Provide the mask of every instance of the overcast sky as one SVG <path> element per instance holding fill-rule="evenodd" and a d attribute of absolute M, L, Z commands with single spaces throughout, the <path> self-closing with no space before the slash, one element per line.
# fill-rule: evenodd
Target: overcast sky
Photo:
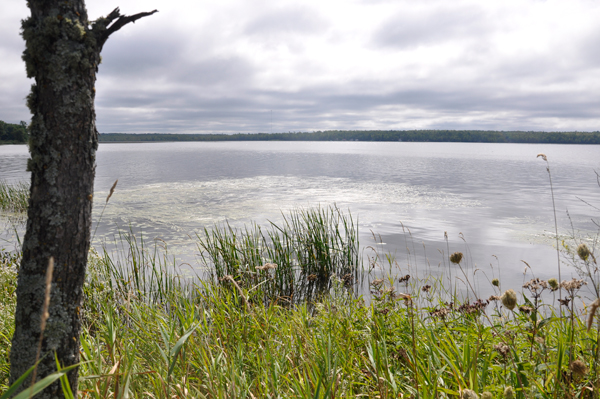
<path fill-rule="evenodd" d="M 270 132 L 277 132 L 340 129 L 425 129 L 562 130 L 600 131 L 600 2 L 593 0 L 487 0 L 483 1 L 387 0 L 167 0 L 88 0 L 87 5 L 91 20 L 108 13 L 117 5 L 125 15 L 158 8 L 159 13 L 129 25 L 112 36 L 104 47 L 96 88 L 97 125 L 100 133 L 117 132 Z M 19 35 L 20 20 L 29 15 L 25 0 L 0 0 L 0 120 L 14 123 L 31 119 L 24 100 L 32 82 L 27 79 L 20 57 L 25 44 Z"/>

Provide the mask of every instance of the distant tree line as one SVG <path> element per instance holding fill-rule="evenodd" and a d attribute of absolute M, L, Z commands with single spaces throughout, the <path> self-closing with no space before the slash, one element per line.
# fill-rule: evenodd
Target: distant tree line
<path fill-rule="evenodd" d="M 541 143 L 564 144 L 600 144 L 600 132 L 546 132 L 524 131 L 492 131 L 470 130 L 423 130 L 351 131 L 331 130 L 325 131 L 290 133 L 222 134 L 161 134 L 157 133 L 137 134 L 112 133 L 100 134 L 100 142 L 142 142 L 165 141 L 377 141 L 430 142 L 472 142 L 495 143 Z"/>
<path fill-rule="evenodd" d="M 13 124 L 4 122 L 0 120 L 0 144 L 20 144 L 27 143 L 28 139 L 27 122 L 22 121 L 18 124 Z"/>

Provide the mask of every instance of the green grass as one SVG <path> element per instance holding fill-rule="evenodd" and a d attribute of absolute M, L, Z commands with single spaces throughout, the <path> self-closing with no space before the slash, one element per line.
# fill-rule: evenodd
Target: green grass
<path fill-rule="evenodd" d="M 211 230 L 204 228 L 204 234 L 198 236 L 198 245 L 203 266 L 207 267 L 213 280 L 232 285 L 232 278 L 238 286 L 249 291 L 253 299 L 262 301 L 266 304 L 275 302 L 292 304 L 306 302 L 331 288 L 332 278 L 337 277 L 345 281 L 348 286 L 358 279 L 362 264 L 358 238 L 358 230 L 350 214 L 345 214 L 336 207 L 323 208 L 297 209 L 283 216 L 283 222 L 279 224 L 271 223 L 266 230 L 255 224 L 240 230 L 232 228 L 229 224 L 217 226 Z M 275 269 L 264 268 L 264 264 L 277 265 Z"/>
<path fill-rule="evenodd" d="M 0 209 L 5 212 L 25 213 L 27 211 L 29 198 L 29 184 L 22 182 L 14 184 L 9 184 L 4 181 L 0 181 Z"/>
<path fill-rule="evenodd" d="M 392 276 L 371 286 L 372 296 L 367 304 L 343 279 L 347 266 L 358 264 L 333 245 L 318 256 L 306 228 L 320 229 L 328 237 L 317 240 L 322 248 L 337 236 L 338 244 L 351 242 L 343 233 L 344 219 L 334 208 L 300 211 L 285 218 L 287 222 L 278 228 L 272 225 L 264 232 L 257 226 L 239 232 L 231 229 L 207 231 L 199 246 L 213 251 L 205 261 L 218 260 L 221 266 L 213 266 L 214 279 L 197 280 L 178 272 L 160 240 L 150 245 L 130 234 L 123 235 L 116 252 L 91 253 L 85 288 L 86 299 L 83 324 L 80 395 L 90 398 L 124 397 L 143 398 L 336 398 L 356 397 L 405 398 L 458 398 L 471 390 L 480 396 L 486 390 L 499 399 L 509 386 L 517 398 L 590 398 L 600 383 L 598 352 L 600 326 L 596 317 L 589 332 L 584 322 L 588 308 L 563 307 L 563 318 L 551 302 L 544 302 L 551 290 L 542 281 L 511 289 L 518 291 L 516 308 L 509 310 L 498 300 L 463 303 L 457 298 L 449 298 L 442 278 L 422 280 L 413 277 L 401 286 Z M 0 387 L 6 388 L 8 367 L 7 349 L 12 331 L 17 258 L 6 254 L 0 268 Z M 277 272 L 284 268 L 253 272 L 263 262 L 282 262 L 274 253 L 289 254 L 292 286 L 297 287 L 307 275 L 324 270 L 323 280 L 328 282 L 321 294 L 291 303 L 276 299 L 284 293 L 277 284 Z M 322 261 L 314 263 L 313 268 L 303 272 L 303 261 L 338 257 L 324 269 Z M 563 287 L 563 298 L 578 298 L 580 287 Z M 586 260 L 574 258 L 587 271 L 596 261 L 590 256 Z M 290 246 L 290 251 L 276 252 L 278 239 Z M 232 275 L 235 286 L 230 279 L 220 281 L 218 276 Z M 272 284 L 275 288 L 256 293 Z M 311 245 L 294 247 L 293 242 Z"/>

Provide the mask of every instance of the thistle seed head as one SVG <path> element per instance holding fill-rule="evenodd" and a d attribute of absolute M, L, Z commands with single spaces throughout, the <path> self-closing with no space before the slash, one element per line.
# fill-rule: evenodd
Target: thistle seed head
<path fill-rule="evenodd" d="M 509 289 L 503 293 L 501 297 L 502 304 L 507 308 L 507 309 L 512 310 L 514 309 L 517 303 L 517 296 L 516 292 L 512 289 Z"/>
<path fill-rule="evenodd" d="M 487 391 L 481 394 L 481 399 L 493 399 L 493 397 L 492 393 L 491 393 Z"/>
<path fill-rule="evenodd" d="M 474 391 L 469 389 L 464 389 L 466 390 L 462 390 L 462 393 L 461 398 L 464 399 L 479 399 L 479 397 Z"/>
<path fill-rule="evenodd" d="M 552 291 L 556 291 L 559 287 L 559 286 L 558 282 L 556 278 L 552 278 L 548 280 L 547 281 L 548 285 L 551 287 Z"/>
<path fill-rule="evenodd" d="M 510 386 L 506 386 L 504 390 L 504 399 L 514 399 L 514 392 L 512 387 Z"/>
<path fill-rule="evenodd" d="M 584 242 L 577 247 L 577 253 L 580 258 L 584 261 L 588 261 L 586 260 L 588 259 L 590 254 L 590 250 Z"/>

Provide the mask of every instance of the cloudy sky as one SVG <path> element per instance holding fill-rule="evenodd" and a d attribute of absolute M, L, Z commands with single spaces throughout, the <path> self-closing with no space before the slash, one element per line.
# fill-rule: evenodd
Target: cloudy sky
<path fill-rule="evenodd" d="M 600 2 L 593 0 L 480 0 L 476 1 L 396 0 L 110 0 L 87 0 L 90 19 L 105 15 L 118 5 L 125 15 L 158 8 L 159 13 L 127 26 L 110 38 L 104 48 L 98 76 L 96 106 L 99 132 L 183 132 L 187 133 L 308 131 L 335 129 L 434 129 L 563 130 L 600 131 Z M 19 35 L 20 20 L 29 14 L 24 0 L 1 0 L 0 5 L 0 120 L 14 123 L 31 118 L 24 101 L 30 86 L 20 57 L 24 44 Z"/>

